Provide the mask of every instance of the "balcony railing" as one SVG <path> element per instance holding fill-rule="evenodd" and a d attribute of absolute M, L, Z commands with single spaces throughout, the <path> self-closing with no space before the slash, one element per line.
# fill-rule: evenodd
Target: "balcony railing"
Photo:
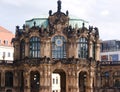
<path fill-rule="evenodd" d="M 99 64 L 104 66 L 105 65 L 120 65 L 120 61 L 100 61 Z"/>
<path fill-rule="evenodd" d="M 11 60 L 0 60 L 0 65 L 13 65 L 13 61 Z"/>

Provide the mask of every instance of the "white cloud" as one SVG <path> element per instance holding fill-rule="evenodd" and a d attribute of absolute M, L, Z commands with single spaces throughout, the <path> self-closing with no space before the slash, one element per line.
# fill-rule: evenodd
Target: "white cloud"
<path fill-rule="evenodd" d="M 120 20 L 119 15 L 120 17 L 120 1 L 118 0 L 61 0 L 62 2 L 62 11 L 65 12 L 68 10 L 70 15 L 73 15 L 90 22 L 90 24 L 93 24 L 93 26 L 97 26 L 100 30 L 100 32 L 102 39 L 106 38 L 105 36 L 107 33 L 109 29 L 109 32 L 107 38 L 109 37 L 110 38 L 111 36 L 111 39 L 116 37 L 116 38 L 120 39 L 118 35 L 120 32 L 119 33 L 120 27 L 119 29 Z M 57 0 L 0 0 L 0 7 L 1 5 L 0 11 L 2 12 L 0 16 L 1 20 L 0 19 L 0 24 L 4 24 L 3 23 L 6 25 L 7 29 L 9 28 L 10 30 L 16 28 L 13 28 L 14 25 L 21 24 L 21 25 L 25 23 L 22 23 L 22 22 L 29 19 L 29 18 L 33 18 L 34 16 L 38 16 L 38 18 L 41 14 L 44 15 L 48 14 L 48 11 L 51 10 L 53 11 L 53 13 L 57 11 Z M 9 22 L 4 22 L 6 20 Z M 9 18 L 8 16 L 9 13 Z M 109 24 L 110 23 L 112 24 Z"/>
<path fill-rule="evenodd" d="M 7 4 L 16 6 L 20 6 L 27 1 L 24 0 L 18 0 L 20 1 L 16 0 L 11 0 L 13 1 L 9 0 L 1 0 L 0 2 Z"/>
<path fill-rule="evenodd" d="M 109 15 L 109 11 L 107 10 L 103 10 L 101 13 L 102 16 L 106 16 Z"/>

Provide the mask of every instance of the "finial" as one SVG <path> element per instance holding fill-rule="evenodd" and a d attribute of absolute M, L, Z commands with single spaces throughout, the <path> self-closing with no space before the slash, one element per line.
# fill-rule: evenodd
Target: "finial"
<path fill-rule="evenodd" d="M 66 12 L 67 17 L 69 14 L 68 9 Z"/>
<path fill-rule="evenodd" d="M 19 30 L 19 26 L 17 24 L 16 29 L 17 30 Z"/>
<path fill-rule="evenodd" d="M 84 21 L 82 24 L 83 28 L 85 25 Z"/>
<path fill-rule="evenodd" d="M 52 10 L 49 10 L 49 16 L 53 15 L 52 14 Z"/>
<path fill-rule="evenodd" d="M 25 30 L 25 24 L 23 24 L 23 30 Z"/>
<path fill-rule="evenodd" d="M 36 22 L 34 20 L 34 26 L 36 26 Z"/>
<path fill-rule="evenodd" d="M 93 28 L 94 27 L 89 25 L 89 31 L 92 32 Z"/>
<path fill-rule="evenodd" d="M 61 1 L 59 0 L 57 2 L 58 6 L 58 10 L 56 11 L 60 12 L 61 10 Z"/>

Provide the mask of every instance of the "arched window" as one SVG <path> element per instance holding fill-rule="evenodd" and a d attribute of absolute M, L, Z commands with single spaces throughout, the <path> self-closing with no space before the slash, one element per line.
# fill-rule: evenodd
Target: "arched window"
<path fill-rule="evenodd" d="M 25 55 L 25 41 L 23 40 L 21 40 L 20 47 L 20 58 L 23 59 L 24 59 Z"/>
<path fill-rule="evenodd" d="M 113 75 L 114 81 L 114 86 L 116 87 L 120 87 L 120 71 L 116 71 L 116 73 L 115 71 Z"/>
<path fill-rule="evenodd" d="M 110 74 L 107 70 L 106 72 L 103 72 L 101 78 L 102 76 L 102 86 L 107 87 L 109 86 L 109 78 Z"/>
<path fill-rule="evenodd" d="M 8 90 L 5 91 L 7 92 L 12 92 L 12 89 L 8 89 Z"/>
<path fill-rule="evenodd" d="M 5 73 L 5 86 L 8 87 L 13 87 L 13 73 L 8 71 L 8 72 Z"/>
<path fill-rule="evenodd" d="M 88 44 L 87 39 L 82 37 L 82 38 L 79 39 L 78 46 L 78 57 L 81 58 L 87 58 L 88 56 Z"/>
<path fill-rule="evenodd" d="M 52 38 L 52 58 L 60 59 L 65 58 L 66 58 L 66 41 L 64 37 L 62 36 L 56 36 Z"/>
<path fill-rule="evenodd" d="M 40 56 L 40 39 L 37 37 L 31 37 L 30 42 L 30 57 L 33 58 L 39 58 Z"/>

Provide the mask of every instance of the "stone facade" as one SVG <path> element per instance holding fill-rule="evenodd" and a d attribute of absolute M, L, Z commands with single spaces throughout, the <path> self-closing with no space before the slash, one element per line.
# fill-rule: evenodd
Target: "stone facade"
<path fill-rule="evenodd" d="M 36 26 L 36 24 L 34 21 L 34 26 L 30 28 L 26 25 L 23 26 L 23 29 L 19 29 L 19 26 L 16 27 L 16 31 L 15 38 L 12 40 L 14 45 L 14 63 L 12 64 L 7 64 L 3 62 L 0 66 L 1 84 L 1 92 L 52 92 L 52 73 L 56 73 L 60 75 L 60 84 L 61 92 L 94 92 L 94 86 L 97 85 L 99 86 L 96 78 L 96 70 L 100 68 L 96 68 L 97 64 L 99 60 L 100 52 L 100 46 L 99 33 L 98 28 L 94 28 L 92 27 L 86 28 L 83 22 L 83 26 L 80 28 L 72 28 L 69 24 L 69 15 L 68 11 L 65 13 L 61 12 L 61 2 L 62 1 L 58 0 L 58 11 L 52 14 L 52 12 L 50 9 L 49 13 L 48 22 L 49 26 L 45 28 L 41 26 L 41 27 Z"/>

